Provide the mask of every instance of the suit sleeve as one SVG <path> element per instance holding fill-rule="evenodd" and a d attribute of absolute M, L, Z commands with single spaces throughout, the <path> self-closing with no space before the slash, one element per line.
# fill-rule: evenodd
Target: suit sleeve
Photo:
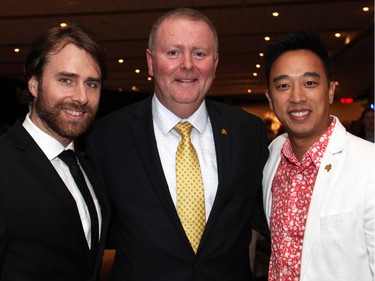
<path fill-rule="evenodd" d="M 7 227 L 6 216 L 3 210 L 1 204 L 0 207 L 0 275 L 1 275 L 6 254 L 7 242 Z"/>
<path fill-rule="evenodd" d="M 270 239 L 270 233 L 267 222 L 263 206 L 262 185 L 261 187 L 262 179 L 260 185 L 258 189 L 258 193 L 256 195 L 255 206 L 252 219 L 252 229 L 258 232 L 265 238 L 268 240 Z M 260 144 L 261 148 L 261 171 L 263 171 L 264 166 L 267 161 L 269 156 L 269 152 L 267 144 L 267 138 L 266 129 L 263 121 L 260 121 L 261 140 Z"/>
<path fill-rule="evenodd" d="M 252 220 L 252 229 L 258 232 L 265 238 L 270 241 L 270 233 L 265 215 L 263 205 L 262 195 L 262 191 L 263 190 L 259 189 L 255 203 L 255 205 Z"/>

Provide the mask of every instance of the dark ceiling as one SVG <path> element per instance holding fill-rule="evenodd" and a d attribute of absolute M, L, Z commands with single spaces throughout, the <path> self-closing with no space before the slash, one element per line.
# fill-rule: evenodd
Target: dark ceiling
<path fill-rule="evenodd" d="M 220 60 L 216 78 L 209 95 L 214 96 L 263 96 L 265 88 L 262 59 L 259 55 L 269 43 L 263 39 L 266 35 L 271 38 L 271 42 L 289 32 L 304 29 L 318 32 L 328 48 L 333 60 L 333 79 L 339 82 L 336 97 L 367 97 L 374 94 L 374 1 L 348 0 L 344 1 L 326 0 L 291 0 L 287 1 L 269 0 L 107 0 L 52 0 L 0 0 L 0 78 L 23 80 L 23 61 L 27 52 L 29 45 L 39 33 L 50 27 L 59 25 L 60 22 L 73 21 L 83 24 L 94 30 L 105 46 L 108 56 L 109 78 L 105 83 L 106 90 L 119 91 L 119 95 L 125 94 L 133 89 L 143 93 L 153 93 L 153 82 L 147 80 L 148 76 L 145 55 L 148 33 L 153 22 L 164 12 L 179 7 L 192 7 L 204 12 L 215 24 L 218 31 Z M 367 13 L 361 9 L 367 5 L 370 9 Z M 342 33 L 340 39 L 334 36 L 336 32 Z M 21 48 L 19 53 L 14 53 L 13 48 Z M 271 15 L 276 11 L 280 14 L 277 18 Z M 125 59 L 123 64 L 117 63 L 120 58 Z M 140 69 L 140 74 L 135 73 L 135 69 Z M 261 64 L 260 69 L 256 68 L 256 64 Z M 252 76 L 255 71 L 259 76 Z"/>

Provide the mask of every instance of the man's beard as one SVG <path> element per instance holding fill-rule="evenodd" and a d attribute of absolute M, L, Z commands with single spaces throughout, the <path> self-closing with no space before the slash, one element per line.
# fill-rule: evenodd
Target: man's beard
<path fill-rule="evenodd" d="M 92 108 L 86 105 L 81 105 L 76 102 L 62 102 L 55 104 L 51 103 L 45 96 L 39 88 L 38 93 L 38 97 L 35 101 L 35 110 L 41 121 L 45 123 L 46 126 L 59 136 L 72 140 L 81 135 L 88 129 L 95 117 L 96 111 L 97 113 L 97 108 Z M 63 114 L 63 110 L 67 109 L 75 110 L 84 112 L 85 119 L 78 122 L 72 121 L 68 121 L 64 118 Z"/>

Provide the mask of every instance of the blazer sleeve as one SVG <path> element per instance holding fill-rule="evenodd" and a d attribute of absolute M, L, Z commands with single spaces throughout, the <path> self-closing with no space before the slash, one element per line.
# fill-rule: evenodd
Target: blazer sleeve
<path fill-rule="evenodd" d="M 366 238 L 367 248 L 369 255 L 369 259 L 370 269 L 372 276 L 373 280 L 375 280 L 375 168 L 373 168 L 369 179 L 369 183 L 367 186 L 365 200 L 364 216 L 365 232 Z"/>
<path fill-rule="evenodd" d="M 0 275 L 1 275 L 2 270 L 6 253 L 7 243 L 7 234 L 6 236 L 7 230 L 7 226 L 6 217 L 1 205 L 1 202 L 0 205 Z"/>

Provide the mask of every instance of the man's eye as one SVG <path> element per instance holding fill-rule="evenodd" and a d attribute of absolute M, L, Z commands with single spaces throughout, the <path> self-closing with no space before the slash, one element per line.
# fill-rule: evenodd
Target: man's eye
<path fill-rule="evenodd" d="M 87 82 L 85 83 L 88 87 L 93 88 L 98 88 L 99 86 L 97 82 Z"/>
<path fill-rule="evenodd" d="M 171 50 L 170 52 L 169 50 L 167 54 L 171 56 L 175 56 L 179 53 L 175 50 Z"/>
<path fill-rule="evenodd" d="M 317 84 L 315 81 L 307 81 L 306 84 L 308 86 L 313 86 Z"/>
<path fill-rule="evenodd" d="M 193 54 L 195 57 L 202 58 L 206 56 L 207 55 L 203 52 L 196 52 Z"/>
<path fill-rule="evenodd" d="M 63 83 L 71 83 L 71 80 L 68 78 L 62 78 L 59 80 Z"/>
<path fill-rule="evenodd" d="M 277 88 L 280 89 L 287 89 L 288 88 L 288 84 L 284 84 L 286 83 L 278 85 L 277 84 Z"/>

